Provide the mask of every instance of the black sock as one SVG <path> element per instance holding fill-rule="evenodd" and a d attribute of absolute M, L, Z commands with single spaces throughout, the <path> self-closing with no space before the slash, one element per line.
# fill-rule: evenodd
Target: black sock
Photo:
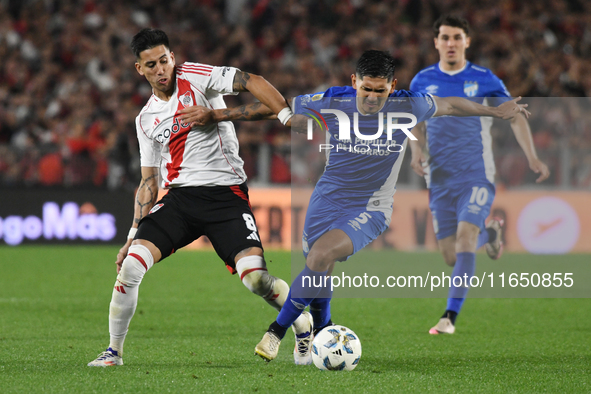
<path fill-rule="evenodd" d="M 446 310 L 442 317 L 443 318 L 449 318 L 453 325 L 455 325 L 455 321 L 457 317 L 458 313 L 450 310 Z"/>
<path fill-rule="evenodd" d="M 281 339 L 285 336 L 287 329 L 279 325 L 280 324 L 276 322 L 278 321 L 274 321 L 269 327 L 267 331 L 273 332 L 275 334 Z"/>

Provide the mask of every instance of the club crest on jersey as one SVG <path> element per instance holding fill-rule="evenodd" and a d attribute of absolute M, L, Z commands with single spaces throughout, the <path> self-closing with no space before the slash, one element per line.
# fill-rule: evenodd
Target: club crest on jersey
<path fill-rule="evenodd" d="M 465 81 L 464 84 L 464 92 L 467 97 L 474 97 L 477 95 L 478 89 L 478 83 L 475 81 Z"/>
<path fill-rule="evenodd" d="M 190 92 L 187 92 L 179 98 L 179 101 L 183 107 L 193 106 L 193 100 Z"/>
<path fill-rule="evenodd" d="M 157 205 L 153 206 L 149 212 L 149 214 L 151 214 L 159 210 L 164 204 L 162 203 L 158 204 L 155 204 Z"/>

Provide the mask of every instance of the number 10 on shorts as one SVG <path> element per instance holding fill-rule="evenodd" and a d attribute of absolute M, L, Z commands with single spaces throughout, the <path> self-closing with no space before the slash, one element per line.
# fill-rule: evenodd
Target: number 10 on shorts
<path fill-rule="evenodd" d="M 472 194 L 471 194 L 469 202 L 473 204 L 473 203 L 477 202 L 475 203 L 480 206 L 484 206 L 486 203 L 488 199 L 488 191 L 485 187 L 481 187 L 476 186 L 472 187 Z"/>

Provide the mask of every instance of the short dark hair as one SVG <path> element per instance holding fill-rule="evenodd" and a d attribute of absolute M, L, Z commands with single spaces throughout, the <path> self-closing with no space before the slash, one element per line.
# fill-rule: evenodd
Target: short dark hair
<path fill-rule="evenodd" d="M 164 45 L 168 49 L 170 49 L 169 45 L 169 41 L 166 33 L 161 30 L 149 28 L 144 28 L 137 33 L 133 38 L 130 45 L 133 53 L 138 60 L 140 58 L 140 54 L 142 51 L 156 47 L 160 45 Z"/>
<path fill-rule="evenodd" d="M 467 20 L 459 16 L 450 14 L 444 14 L 438 18 L 435 22 L 433 26 L 433 30 L 435 38 L 437 38 L 439 34 L 439 28 L 443 25 L 453 27 L 460 28 L 464 31 L 467 36 L 469 36 L 469 24 Z"/>
<path fill-rule="evenodd" d="M 393 57 L 388 52 L 375 50 L 366 50 L 359 59 L 356 66 L 356 76 L 361 79 L 366 76 L 373 78 L 385 78 L 389 81 L 393 80 L 395 68 Z"/>

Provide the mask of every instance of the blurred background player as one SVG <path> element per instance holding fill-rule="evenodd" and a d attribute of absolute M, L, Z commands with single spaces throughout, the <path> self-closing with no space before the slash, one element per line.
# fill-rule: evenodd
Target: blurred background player
<path fill-rule="evenodd" d="M 329 151 L 325 171 L 313 190 L 306 215 L 302 244 L 307 265 L 292 283 L 288 299 L 281 310 L 276 321 L 272 323 L 261 341 L 255 348 L 255 353 L 269 362 L 276 358 L 280 343 L 287 330 L 309 305 L 316 333 L 331 324 L 330 302 L 333 293 L 328 279 L 328 286 L 303 286 L 303 277 L 309 277 L 313 283 L 319 284 L 330 274 L 336 261 L 343 261 L 367 245 L 386 230 L 391 218 L 396 181 L 402 162 L 407 135 L 398 128 L 392 135 L 392 141 L 387 141 L 384 133 L 376 143 L 384 148 L 389 145 L 395 146 L 388 155 L 367 153 L 365 149 L 353 149 L 351 139 L 337 140 L 337 118 L 325 114 L 332 146 L 341 145 L 341 149 Z M 394 60 L 388 52 L 372 50 L 363 53 L 357 63 L 355 73 L 351 76 L 352 86 L 330 88 L 324 92 L 296 97 L 294 101 L 294 112 L 299 115 L 310 109 L 320 111 L 329 107 L 338 109 L 349 115 L 359 111 L 359 130 L 374 134 L 379 112 L 402 112 L 414 114 L 419 122 L 434 116 L 452 115 L 461 116 L 483 115 L 510 118 L 521 111 L 528 112 L 514 100 L 495 108 L 486 107 L 457 97 L 443 98 L 434 97 L 429 94 L 394 89 L 398 81 L 394 77 Z M 184 115 L 185 121 L 206 123 L 212 120 L 216 121 L 233 119 L 252 120 L 273 116 L 273 111 L 258 103 L 231 109 L 210 111 L 206 108 L 191 108 L 192 114 Z M 329 100 L 337 97 L 353 97 L 358 99 L 344 100 Z M 399 100 L 387 101 L 388 97 L 403 98 Z M 353 121 L 351 123 L 350 135 L 353 135 Z"/>
<path fill-rule="evenodd" d="M 242 161 L 238 155 L 238 144 L 232 122 L 223 122 L 213 126 L 195 127 L 179 119 L 178 110 L 197 104 L 213 108 L 226 108 L 222 95 L 248 91 L 272 110 L 285 125 L 292 113 L 282 95 L 262 77 L 244 72 L 232 67 L 218 67 L 195 63 L 185 63 L 176 67 L 174 53 L 170 51 L 168 37 L 162 30 L 143 29 L 132 38 L 131 47 L 136 59 L 135 68 L 151 85 L 153 94 L 136 119 L 136 127 L 140 150 L 142 180 L 136 195 L 133 224 L 126 243 L 119 251 L 116 262 L 118 275 L 112 295 L 109 318 L 110 343 L 108 349 L 87 365 L 100 367 L 122 365 L 123 344 L 138 301 L 138 288 L 145 274 L 153 265 L 203 235 L 207 236 L 218 254 L 232 273 L 237 273 L 245 286 L 279 311 L 287 297 L 288 287 L 284 281 L 268 274 L 256 223 L 250 205 Z M 295 333 L 310 335 L 312 329 L 309 317 L 303 315 Z M 168 193 L 157 203 L 159 176 L 163 188 L 169 189 Z"/>
<path fill-rule="evenodd" d="M 485 244 L 487 255 L 492 259 L 498 259 L 502 253 L 502 220 L 493 217 L 485 227 L 485 220 L 489 215 L 495 194 L 494 179 L 495 175 L 490 128 L 492 124 L 492 117 L 475 117 L 453 118 L 446 117 L 430 120 L 417 126 L 418 141 L 410 141 L 412 153 L 411 165 L 415 172 L 426 179 L 434 229 L 440 250 L 446 263 L 454 267 L 452 276 L 471 277 L 475 271 L 475 251 Z M 452 15 L 443 15 L 433 24 L 435 48 L 439 51 L 440 62 L 424 69 L 415 76 L 410 85 L 411 90 L 445 97 L 450 96 L 466 97 L 470 100 L 479 103 L 497 105 L 510 99 L 510 95 L 503 82 L 488 69 L 475 65 L 466 60 L 466 50 L 470 47 L 469 26 L 465 19 Z M 548 167 L 538 159 L 527 119 L 521 114 L 517 114 L 511 121 L 511 128 L 528 161 L 530 169 L 539 175 L 536 182 L 541 182 L 550 176 Z M 429 334 L 454 333 L 456 320 L 468 291 L 468 286 L 450 287 L 446 311 L 437 324 L 429 330 Z M 428 158 L 422 154 L 424 145 L 428 152 Z"/>

